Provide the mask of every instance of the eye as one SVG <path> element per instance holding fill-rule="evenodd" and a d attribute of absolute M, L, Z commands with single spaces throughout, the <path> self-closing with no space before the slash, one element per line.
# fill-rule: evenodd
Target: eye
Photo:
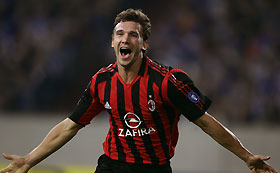
<path fill-rule="evenodd" d="M 138 33 L 133 33 L 135 32 L 131 33 L 131 36 L 134 37 L 138 38 Z"/>
<path fill-rule="evenodd" d="M 116 35 L 120 36 L 124 34 L 123 33 L 122 31 L 116 31 Z"/>

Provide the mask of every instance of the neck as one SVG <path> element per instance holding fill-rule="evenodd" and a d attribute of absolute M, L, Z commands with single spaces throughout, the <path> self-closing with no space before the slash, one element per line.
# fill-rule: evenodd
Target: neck
<path fill-rule="evenodd" d="M 139 57 L 132 65 L 128 67 L 124 67 L 119 64 L 118 65 L 118 70 L 119 74 L 124 82 L 127 83 L 131 83 L 137 76 L 139 72 L 141 66 L 142 60 L 142 56 L 141 58 Z"/>

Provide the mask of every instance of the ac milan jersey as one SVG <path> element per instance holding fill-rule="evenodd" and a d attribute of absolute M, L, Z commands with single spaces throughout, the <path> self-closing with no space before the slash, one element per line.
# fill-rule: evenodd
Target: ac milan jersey
<path fill-rule="evenodd" d="M 174 154 L 175 147 L 178 139 L 178 124 L 180 113 L 192 122 L 203 115 L 212 102 L 197 89 L 190 78 L 184 71 L 160 64 L 146 57 L 142 59 L 142 63 L 137 77 L 130 84 L 124 83 L 117 70 L 117 64 L 111 65 L 100 70 L 94 75 L 77 106 L 69 118 L 75 122 L 84 126 L 90 123 L 93 118 L 103 110 L 107 111 L 109 115 L 110 127 L 103 146 L 105 154 L 112 159 L 123 161 L 130 163 L 149 164 L 154 164 L 161 165 L 167 163 Z"/>

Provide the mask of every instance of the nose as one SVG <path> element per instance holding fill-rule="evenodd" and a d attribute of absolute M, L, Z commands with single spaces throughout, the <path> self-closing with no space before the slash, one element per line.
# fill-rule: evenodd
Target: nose
<path fill-rule="evenodd" d="M 121 41 L 121 43 L 126 44 L 130 43 L 128 42 L 129 38 L 129 35 L 127 33 L 123 35 Z"/>

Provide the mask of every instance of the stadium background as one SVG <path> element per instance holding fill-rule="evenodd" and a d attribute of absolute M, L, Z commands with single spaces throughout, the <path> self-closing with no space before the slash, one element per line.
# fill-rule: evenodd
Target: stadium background
<path fill-rule="evenodd" d="M 27 0 L 0 0 L 0 140 L 0 152 L 19 154 L 25 154 L 38 145 L 49 130 L 72 111 L 91 77 L 100 68 L 114 62 L 113 50 L 110 46 L 113 20 L 116 14 L 129 7 L 140 8 L 150 17 L 152 24 L 152 34 L 148 56 L 163 63 L 181 68 L 189 74 L 200 89 L 214 101 L 209 112 L 235 132 L 248 148 L 254 152 L 272 156 L 271 164 L 280 171 L 280 158 L 280 43 L 279 25 L 280 11 L 280 1 L 274 0 L 267 1 L 263 0 L 171 0 L 140 1 L 126 0 L 51 0 L 47 1 Z M 181 131 L 177 153 L 172 161 L 174 172 L 246 172 L 246 166 L 234 156 L 220 147 L 195 127 L 183 119 L 180 123 Z M 80 132 L 78 136 L 61 150 L 36 167 L 41 172 L 50 172 L 50 168 L 58 172 L 70 172 L 76 169 L 87 169 L 95 166 L 97 158 L 102 151 L 101 144 L 105 137 L 107 124 L 106 114 L 102 114 L 88 127 Z M 6 164 L 5 160 L 0 158 L 0 167 Z"/>

